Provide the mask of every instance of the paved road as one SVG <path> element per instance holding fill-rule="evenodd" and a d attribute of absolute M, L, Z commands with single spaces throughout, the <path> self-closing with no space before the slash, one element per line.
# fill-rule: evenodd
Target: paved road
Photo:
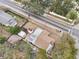
<path fill-rule="evenodd" d="M 74 32 L 72 34 L 76 35 L 75 36 L 79 37 L 79 34 L 76 34 L 75 31 L 73 30 L 71 25 L 63 24 L 54 20 L 52 20 L 48 18 L 43 16 L 39 16 L 32 13 L 28 11 L 23 10 L 20 6 L 16 5 L 16 3 L 14 3 L 9 0 L 0 0 L 0 5 L 4 5 L 5 7 L 10 8 L 8 9 L 16 13 L 17 13 L 26 17 L 27 16 L 28 18 L 28 14 L 29 15 L 31 19 L 35 20 L 35 19 L 39 21 L 47 23 L 52 26 L 54 26 L 64 31 L 69 32 L 69 30 L 72 30 L 70 32 Z M 79 30 L 78 31 L 79 33 Z M 74 34 L 74 33 L 75 33 L 75 34 Z"/>

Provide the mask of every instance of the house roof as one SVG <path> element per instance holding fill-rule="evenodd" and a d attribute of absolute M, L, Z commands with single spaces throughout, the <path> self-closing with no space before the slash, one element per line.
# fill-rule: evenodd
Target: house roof
<path fill-rule="evenodd" d="M 44 30 L 37 39 L 35 43 L 34 44 L 40 48 L 47 49 L 48 48 L 50 43 L 52 42 L 53 44 L 55 41 L 56 40 L 48 36 L 49 32 L 48 32 Z"/>
<path fill-rule="evenodd" d="M 49 46 L 50 42 L 54 43 L 55 41 L 55 39 L 54 39 L 49 36 L 49 32 L 40 28 L 36 28 L 36 30 L 30 35 L 29 36 L 28 40 L 35 45 L 40 48 L 47 49 Z"/>
<path fill-rule="evenodd" d="M 30 42 L 35 43 L 35 42 L 39 36 L 42 32 L 43 30 L 39 28 L 38 28 L 30 35 L 29 40 Z"/>
<path fill-rule="evenodd" d="M 6 26 L 14 26 L 18 23 L 13 19 L 15 18 L 11 18 L 13 17 L 3 11 L 0 10 L 0 23 Z"/>
<path fill-rule="evenodd" d="M 17 35 L 12 35 L 8 40 L 9 43 L 13 44 L 17 42 L 22 39 L 22 38 Z"/>

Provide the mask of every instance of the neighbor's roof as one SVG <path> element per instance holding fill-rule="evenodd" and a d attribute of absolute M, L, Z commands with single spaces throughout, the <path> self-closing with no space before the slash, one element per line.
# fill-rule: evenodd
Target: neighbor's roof
<path fill-rule="evenodd" d="M 8 40 L 9 43 L 13 44 L 17 42 L 22 39 L 22 38 L 17 35 L 12 35 Z"/>
<path fill-rule="evenodd" d="M 13 19 L 15 18 L 13 18 L 8 14 L 3 11 L 0 10 L 0 23 L 6 26 L 15 26 L 17 24 L 15 20 Z"/>

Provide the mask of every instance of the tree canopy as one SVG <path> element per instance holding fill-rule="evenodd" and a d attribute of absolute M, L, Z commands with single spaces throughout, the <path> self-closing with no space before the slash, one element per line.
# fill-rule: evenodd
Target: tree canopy
<path fill-rule="evenodd" d="M 68 18 L 73 20 L 77 18 L 78 16 L 77 15 L 77 11 L 72 9 L 66 16 Z"/>
<path fill-rule="evenodd" d="M 74 0 L 53 0 L 52 6 L 50 7 L 50 11 L 52 11 L 56 12 L 56 13 L 61 15 L 66 16 L 66 15 L 74 6 L 72 2 Z"/>

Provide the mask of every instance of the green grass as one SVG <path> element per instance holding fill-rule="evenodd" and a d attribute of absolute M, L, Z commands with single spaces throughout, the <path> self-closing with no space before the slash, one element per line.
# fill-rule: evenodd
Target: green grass
<path fill-rule="evenodd" d="M 18 34 L 21 30 L 22 29 L 16 26 L 14 27 L 9 27 L 11 28 L 7 31 L 10 32 L 12 34 Z"/>
<path fill-rule="evenodd" d="M 6 40 L 6 38 L 4 36 L 0 36 L 0 44 L 3 44 Z"/>

